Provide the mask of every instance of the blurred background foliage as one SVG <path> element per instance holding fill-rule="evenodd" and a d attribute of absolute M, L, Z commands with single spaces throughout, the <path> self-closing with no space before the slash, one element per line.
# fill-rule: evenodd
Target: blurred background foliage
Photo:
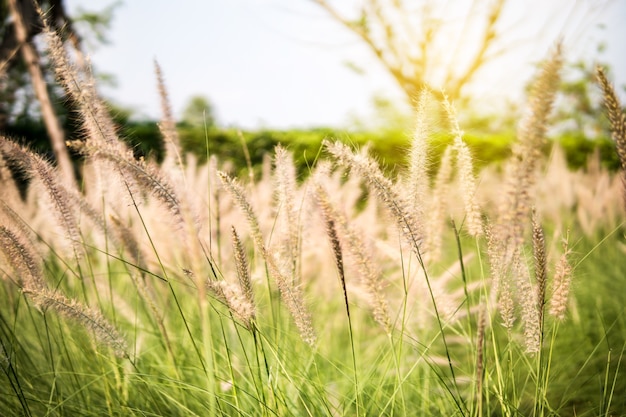
<path fill-rule="evenodd" d="M 367 146 L 390 174 L 401 168 L 410 145 L 413 123 L 410 106 L 390 100 L 383 96 L 373 96 L 370 115 L 354 115 L 344 127 L 323 126 L 285 130 L 265 129 L 239 131 L 236 127 L 220 125 L 215 108 L 208 97 L 192 96 L 182 113 L 178 128 L 184 150 L 193 153 L 202 161 L 206 159 L 207 153 L 219 155 L 220 160 L 230 162 L 236 171 L 246 170 L 243 137 L 254 166 L 259 166 L 266 154 L 271 153 L 276 145 L 280 144 L 292 151 L 300 172 L 304 173 L 320 154 L 321 143 L 324 138 L 338 139 L 359 147 Z M 552 121 L 551 144 L 563 147 L 569 166 L 575 169 L 583 167 L 591 154 L 598 153 L 604 166 L 616 170 L 619 165 L 610 136 L 608 123 L 603 113 L 601 94 L 594 80 L 594 64 L 588 61 L 570 62 L 565 68 L 560 94 Z M 43 123 L 38 101 L 33 92 L 22 61 L 14 59 L 9 67 L 5 65 L 0 94 L 0 133 L 26 143 L 37 151 L 54 158 L 47 131 Z M 498 110 L 498 114 L 484 114 L 472 107 L 467 100 L 455 100 L 461 128 L 465 131 L 465 140 L 471 148 L 477 168 L 501 161 L 507 157 L 516 134 L 516 125 L 521 116 L 523 106 L 513 103 Z M 130 144 L 137 155 L 161 160 L 163 156 L 162 138 L 155 120 L 138 120 L 131 110 L 110 103 L 111 114 L 118 127 L 120 136 Z M 81 11 L 75 16 L 63 15 L 64 22 L 81 43 L 87 43 L 90 49 L 107 42 L 106 33 L 118 2 L 99 12 Z M 53 73 L 47 66 L 45 51 L 40 48 L 50 95 L 67 140 L 81 139 L 82 134 L 78 115 L 60 87 L 55 83 Z M 453 139 L 443 122 L 433 130 L 431 141 L 432 167 L 436 170 L 438 157 Z M 0 23 L 0 36 L 7 40 L 12 29 L 5 1 L 1 1 L 0 10 L 5 18 Z M 96 68 L 96 82 L 114 82 L 109 75 L 99 73 Z M 63 1 L 40 0 L 40 5 L 63 5 Z M 602 56 L 605 46 L 598 44 L 597 55 Z M 71 155 L 75 162 L 80 160 L 79 155 Z M 547 154 L 551 151 L 549 147 L 543 151 Z"/>
<path fill-rule="evenodd" d="M 318 127 L 303 129 L 278 130 L 272 129 L 246 130 L 241 131 L 234 127 L 222 127 L 217 124 L 209 105 L 202 116 L 189 112 L 183 113 L 188 117 L 177 124 L 183 149 L 196 155 L 200 161 L 205 161 L 208 153 L 218 155 L 221 161 L 230 162 L 236 170 L 246 170 L 246 162 L 243 145 L 239 135 L 243 136 L 253 165 L 260 165 L 265 154 L 271 154 L 278 143 L 293 152 L 296 164 L 302 173 L 319 157 L 322 141 L 327 138 L 338 139 L 358 147 L 368 146 L 373 155 L 391 172 L 404 164 L 406 152 L 410 148 L 411 134 L 411 122 L 396 114 L 392 117 L 402 122 L 369 126 L 357 123 L 348 128 Z M 574 169 L 582 168 L 593 153 L 599 153 L 603 165 L 612 170 L 618 169 L 619 163 L 605 118 L 600 109 L 594 109 L 592 130 L 588 122 L 573 117 L 565 107 L 558 110 L 553 122 L 555 127 L 550 134 L 551 146 L 558 145 L 564 150 L 569 166 Z M 515 138 L 515 120 L 514 116 L 501 127 L 504 118 L 498 116 L 474 115 L 463 119 L 464 139 L 472 151 L 477 168 L 502 161 L 510 155 L 511 145 Z M 162 161 L 163 155 L 162 137 L 157 125 L 158 121 L 148 120 L 133 120 L 131 112 L 112 106 L 111 113 L 118 127 L 120 136 L 131 145 L 137 155 Z M 28 144 L 41 153 L 52 155 L 46 131 L 40 120 L 27 114 L 16 119 L 5 128 L 5 134 L 18 139 L 28 137 Z M 452 142 L 453 138 L 451 134 L 442 129 L 433 131 L 431 142 L 433 170 L 446 145 Z M 77 119 L 70 114 L 62 114 L 62 119 L 70 140 L 80 138 L 80 130 Z M 199 103 L 195 97 L 189 104 L 197 108 Z M 549 146 L 544 151 L 547 156 L 551 150 Z M 578 123 L 586 123 L 582 129 Z M 382 122 L 386 119 L 380 115 Z"/>

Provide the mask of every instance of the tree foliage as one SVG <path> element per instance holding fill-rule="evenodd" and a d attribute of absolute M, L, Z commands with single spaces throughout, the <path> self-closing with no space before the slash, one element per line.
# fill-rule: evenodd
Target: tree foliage
<path fill-rule="evenodd" d="M 437 95 L 442 87 L 451 100 L 459 98 L 463 88 L 483 65 L 495 57 L 499 43 L 498 25 L 501 20 L 505 0 L 497 0 L 489 2 L 477 1 L 472 3 L 463 23 L 445 18 L 447 2 L 438 2 L 430 0 L 411 1 L 399 0 L 367 0 L 362 2 L 350 12 L 345 12 L 339 1 L 325 0 L 311 0 L 326 10 L 330 16 L 359 37 L 369 48 L 397 82 L 410 100 L 414 99 L 423 88 L 433 90 Z M 456 47 L 451 37 L 451 26 L 456 26 Z M 451 59 L 455 62 L 451 65 L 442 66 L 442 61 Z M 465 58 L 460 62 L 455 59 L 462 54 Z"/>
<path fill-rule="evenodd" d="M 4 130 L 17 120 L 24 121 L 30 118 L 34 119 L 39 116 L 37 102 L 31 86 L 31 81 L 27 71 L 25 63 L 20 53 L 22 45 L 16 33 L 16 19 L 11 14 L 9 4 L 14 0 L 3 0 L 0 7 L 0 130 Z M 26 29 L 26 42 L 33 45 L 35 40 L 42 32 L 43 26 L 36 7 L 46 10 L 46 16 L 52 28 L 62 34 L 65 40 L 71 42 L 74 47 L 80 47 L 81 40 L 74 28 L 73 20 L 68 16 L 62 0 L 46 0 L 38 1 L 36 5 L 32 0 L 19 0 L 14 2 Z M 53 77 L 47 76 L 48 85 L 54 84 Z"/>
<path fill-rule="evenodd" d="M 203 96 L 198 95 L 190 98 L 183 112 L 182 119 L 183 122 L 191 126 L 202 127 L 213 127 L 215 124 L 215 118 L 213 106 L 209 100 L 209 99 Z"/>
<path fill-rule="evenodd" d="M 71 138 L 76 132 L 77 123 L 72 119 L 73 104 L 60 86 L 56 83 L 53 69 L 47 66 L 46 53 L 41 50 L 42 42 L 37 42 L 46 25 L 61 36 L 64 43 L 72 49 L 76 58 L 82 60 L 82 38 L 75 29 L 75 21 L 67 14 L 64 0 L 1 0 L 0 5 L 0 132 L 10 136 L 18 136 L 26 138 L 40 149 L 52 150 L 55 158 L 68 183 L 73 182 L 74 170 L 65 143 L 66 139 Z M 77 20 L 92 28 L 99 40 L 111 17 L 111 8 L 107 14 L 86 13 Z M 49 141 L 48 147 L 44 145 L 45 140 Z"/>

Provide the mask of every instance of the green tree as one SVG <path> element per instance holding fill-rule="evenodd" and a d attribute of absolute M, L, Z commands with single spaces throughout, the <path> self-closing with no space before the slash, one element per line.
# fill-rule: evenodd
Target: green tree
<path fill-rule="evenodd" d="M 215 118 L 213 105 L 211 103 L 208 98 L 198 95 L 190 98 L 183 112 L 182 118 L 182 122 L 192 127 L 202 127 L 206 126 L 209 128 L 215 127 Z"/>
<path fill-rule="evenodd" d="M 561 97 L 555 113 L 555 118 L 563 131 L 568 132 L 578 132 L 590 139 L 596 139 L 602 137 L 610 137 L 610 125 L 604 114 L 604 109 L 601 92 L 596 85 L 595 72 L 595 66 L 588 62 L 581 60 L 568 65 L 566 73 L 560 87 Z M 599 64 L 606 70 L 610 72 L 608 64 Z"/>
<path fill-rule="evenodd" d="M 326 0 L 311 0 L 327 11 L 331 17 L 358 36 L 369 48 L 401 87 L 410 101 L 414 100 L 423 88 L 432 89 L 435 94 L 439 94 L 439 89 L 444 87 L 448 96 L 453 100 L 459 97 L 463 88 L 474 76 L 478 69 L 495 57 L 499 37 L 496 29 L 502 17 L 502 12 L 506 0 L 496 0 L 484 7 L 474 4 L 469 12 L 473 12 L 462 25 L 459 44 L 469 58 L 460 66 L 441 67 L 440 63 L 443 53 L 460 53 L 450 41 L 445 38 L 450 36 L 449 27 L 452 22 L 445 22 L 445 7 L 432 0 L 411 1 L 401 0 L 365 0 L 351 12 L 345 13 L 340 1 Z M 469 44 L 461 40 L 474 33 L 479 33 L 476 44 Z M 434 78 L 439 78 L 443 80 L 435 83 Z M 442 71 L 448 72 L 441 78 Z"/>
<path fill-rule="evenodd" d="M 65 128 L 72 124 L 67 115 L 71 113 L 72 103 L 64 95 L 63 90 L 57 86 L 53 74 L 53 70 L 45 67 L 45 54 L 39 52 L 37 39 L 45 28 L 40 15 L 42 11 L 50 28 L 61 35 L 65 43 L 73 49 L 78 60 L 82 57 L 82 39 L 75 29 L 75 23 L 82 19 L 74 20 L 68 16 L 63 0 L 2 0 L 0 4 L 0 131 L 9 134 L 33 132 L 40 130 L 38 126 L 42 120 L 58 166 L 67 184 L 74 183 L 74 170 L 65 143 L 66 135 Z M 86 14 L 84 22 L 95 28 L 109 23 L 110 15 L 102 14 L 100 21 L 92 15 Z"/>
<path fill-rule="evenodd" d="M 466 100 L 464 89 L 475 80 L 476 76 L 483 68 L 493 64 L 503 55 L 512 53 L 529 42 L 546 42 L 538 35 L 543 31 L 535 29 L 522 37 L 519 33 L 520 19 L 532 20 L 533 28 L 545 21 L 546 27 L 553 22 L 547 18 L 551 12 L 572 11 L 583 6 L 589 14 L 609 4 L 611 0 L 604 0 L 582 5 L 573 5 L 565 1 L 548 4 L 544 7 L 527 9 L 533 13 L 521 17 L 518 11 L 512 10 L 518 3 L 510 0 L 458 0 L 448 1 L 426 0 L 368 0 L 349 2 L 342 0 L 308 0 L 327 12 L 329 17 L 357 36 L 368 48 L 404 91 L 409 103 L 413 103 L 421 90 L 427 88 L 437 96 L 443 88 L 450 100 L 459 104 L 460 99 Z M 509 11 L 518 15 L 515 21 L 511 22 L 503 18 Z M 516 71 L 513 67 L 506 71 Z"/>
<path fill-rule="evenodd" d="M 591 153 L 597 152 L 603 164 L 610 169 L 619 169 L 619 160 L 614 150 L 615 145 L 611 138 L 611 128 L 604 106 L 602 92 L 597 85 L 595 67 L 599 64 L 610 76 L 610 65 L 602 63 L 596 64 L 583 60 L 568 64 L 560 86 L 560 96 L 557 102 L 553 118 L 553 124 L 557 133 L 557 140 L 565 152 L 570 165 L 576 168 L 585 166 Z M 603 51 L 605 46 L 601 45 L 597 48 L 600 55 Z"/>

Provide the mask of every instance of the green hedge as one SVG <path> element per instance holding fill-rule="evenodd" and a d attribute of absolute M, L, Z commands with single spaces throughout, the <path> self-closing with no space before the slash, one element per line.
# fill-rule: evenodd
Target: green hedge
<path fill-rule="evenodd" d="M 595 139 L 588 139 L 580 134 L 569 133 L 559 136 L 558 142 L 564 151 L 570 167 L 575 168 L 579 168 L 585 166 L 591 154 L 597 151 L 599 153 L 601 162 L 605 167 L 611 170 L 617 170 L 620 166 L 619 158 L 615 148 L 615 144 L 612 139 L 607 137 Z"/>
<path fill-rule="evenodd" d="M 392 171 L 403 166 L 410 148 L 411 136 L 406 132 L 367 132 L 361 131 L 349 132 L 324 128 L 306 130 L 289 130 L 285 131 L 273 130 L 249 131 L 241 132 L 245 140 L 253 166 L 261 163 L 265 154 L 272 151 L 279 144 L 287 148 L 293 153 L 296 165 L 302 170 L 306 170 L 320 155 L 324 155 L 321 144 L 324 139 L 339 140 L 358 148 L 369 146 L 370 153 L 378 159 L 386 170 Z M 230 160 L 238 170 L 246 167 L 243 146 L 236 130 L 232 129 L 215 130 L 206 132 L 200 129 L 183 128 L 179 130 L 183 149 L 194 153 L 202 159 L 206 158 L 208 144 L 211 153 L 219 155 L 221 160 Z M 479 166 L 506 158 L 510 153 L 510 144 L 513 137 L 500 135 L 482 136 L 474 136 L 468 135 L 465 139 L 472 150 Z M 431 137 L 431 149 L 435 166 L 446 145 L 452 142 L 452 136 L 442 134 Z"/>
<path fill-rule="evenodd" d="M 351 132 L 329 128 L 243 131 L 243 136 L 250 154 L 253 166 L 260 166 L 265 154 L 272 153 L 275 146 L 280 144 L 293 152 L 296 164 L 303 173 L 321 154 L 321 144 L 324 139 L 336 139 L 357 147 L 369 145 L 371 153 L 378 159 L 386 170 L 391 173 L 403 168 L 410 146 L 411 137 L 410 132 L 389 130 L 376 132 L 356 131 Z M 184 150 L 195 154 L 202 160 L 206 159 L 208 143 L 210 153 L 219 155 L 220 160 L 232 162 L 236 170 L 242 171 L 246 169 L 244 150 L 237 130 L 213 128 L 208 130 L 181 124 L 178 128 Z M 598 152 L 603 165 L 612 170 L 619 169 L 619 161 L 611 138 L 589 139 L 579 133 L 563 133 L 553 140 L 563 148 L 570 167 L 575 168 L 583 167 L 594 152 Z M 136 155 L 161 161 L 163 157 L 163 139 L 155 121 L 134 122 L 124 119 L 118 121 L 120 136 L 132 147 Z M 485 133 L 478 130 L 466 132 L 464 139 L 471 149 L 477 168 L 506 159 L 510 155 L 514 132 L 497 133 Z M 3 133 L 29 144 L 38 152 L 53 157 L 44 127 L 39 123 L 27 122 L 14 124 Z M 453 137 L 446 133 L 438 133 L 431 136 L 430 151 L 433 171 L 446 145 L 452 143 Z M 73 119 L 69 118 L 65 121 L 69 139 L 79 139 L 81 134 L 78 128 L 71 123 Z M 546 155 L 550 150 L 548 146 L 544 151 Z M 79 155 L 73 154 L 74 159 L 79 159 Z"/>
<path fill-rule="evenodd" d="M 241 131 L 253 165 L 259 167 L 266 153 L 272 154 L 274 147 L 280 144 L 293 152 L 295 163 L 301 172 L 306 172 L 309 166 L 320 156 L 325 156 L 320 146 L 324 139 L 337 139 L 358 148 L 368 145 L 371 152 L 389 173 L 404 168 L 410 147 L 411 136 L 409 132 L 391 131 L 383 132 L 347 131 L 328 128 L 315 128 L 306 130 L 275 130 Z M 203 162 L 206 158 L 208 145 L 209 153 L 218 155 L 221 161 L 230 161 L 241 174 L 247 169 L 243 146 L 237 129 L 215 129 L 208 130 L 181 125 L 179 131 L 183 151 L 195 153 Z M 569 164 L 572 168 L 579 168 L 585 165 L 591 154 L 595 151 L 599 152 L 603 165 L 608 168 L 614 170 L 619 168 L 619 162 L 612 140 L 608 138 L 590 140 L 581 135 L 575 135 L 570 133 L 559 136 L 552 140 L 563 148 Z M 500 134 L 469 132 L 463 137 L 473 154 L 477 168 L 493 163 L 499 163 L 510 155 L 514 136 L 513 132 Z M 162 141 L 155 122 L 128 124 L 121 133 L 139 154 L 161 160 L 163 150 Z M 436 169 L 439 158 L 446 146 L 452 142 L 453 136 L 444 132 L 432 135 L 430 146 L 432 168 Z M 543 150 L 546 155 L 550 152 L 550 145 Z"/>
<path fill-rule="evenodd" d="M 323 139 L 339 140 L 358 148 L 369 146 L 370 153 L 376 157 L 387 171 L 391 172 L 404 167 L 410 149 L 411 137 L 409 133 L 396 131 L 380 132 L 367 132 L 361 131 L 349 132 L 324 128 L 280 131 L 276 130 L 248 131 L 242 133 L 249 151 L 253 165 L 261 164 L 264 154 L 273 152 L 275 145 L 281 144 L 293 153 L 296 165 L 304 172 L 319 156 L 324 156 L 321 146 Z M 238 170 L 245 169 L 245 163 L 243 146 L 236 130 L 218 130 L 206 132 L 199 129 L 179 129 L 183 148 L 205 159 L 207 143 L 209 144 L 211 153 L 219 155 L 221 160 L 230 160 Z M 510 145 L 513 139 L 513 135 L 475 135 L 469 134 L 464 137 L 475 158 L 477 167 L 491 163 L 501 161 L 510 155 Z M 433 169 L 435 169 L 440 156 L 454 138 L 448 134 L 436 134 L 431 137 L 430 150 Z"/>

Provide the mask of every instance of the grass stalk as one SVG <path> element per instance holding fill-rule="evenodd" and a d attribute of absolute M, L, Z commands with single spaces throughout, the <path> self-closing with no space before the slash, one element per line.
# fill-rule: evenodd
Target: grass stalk
<path fill-rule="evenodd" d="M 167 283 L 169 291 L 172 296 L 178 312 L 183 322 L 188 335 L 194 348 L 204 374 L 208 377 L 208 373 L 205 365 L 204 360 L 196 343 L 185 316 L 180 303 L 169 278 L 168 277 L 167 272 L 160 258 L 159 253 L 152 238 L 136 201 L 127 183 L 126 185 L 134 208 L 138 216 L 148 239 L 151 247 L 157 259 L 157 261 L 163 275 L 163 278 Z M 177 367 L 173 370 L 177 373 L 177 378 L 181 380 L 178 368 Z"/>
<path fill-rule="evenodd" d="M 353 369 L 355 395 L 356 399 L 356 416 L 359 416 L 362 405 L 360 394 L 359 380 L 357 370 L 358 370 L 357 363 L 352 320 L 350 312 L 350 307 L 346 285 L 341 244 L 337 235 L 334 222 L 331 218 L 325 218 L 326 230 L 332 246 L 332 250 L 339 276 L 345 310 L 348 323 L 348 328 Z"/>
<path fill-rule="evenodd" d="M 609 417 L 610 415 L 611 406 L 615 392 L 615 389 L 618 381 L 618 377 L 620 370 L 620 366 L 622 362 L 624 355 L 625 350 L 626 352 L 626 343 L 623 344 L 615 369 L 615 371 L 608 396 L 606 400 L 606 406 L 605 417 Z M 608 386 L 608 378 L 606 383 L 605 381 L 604 390 L 605 388 L 604 396 L 607 397 L 606 390 Z M 610 361 L 608 361 L 609 365 L 607 365 L 607 376 L 608 376 Z"/>

